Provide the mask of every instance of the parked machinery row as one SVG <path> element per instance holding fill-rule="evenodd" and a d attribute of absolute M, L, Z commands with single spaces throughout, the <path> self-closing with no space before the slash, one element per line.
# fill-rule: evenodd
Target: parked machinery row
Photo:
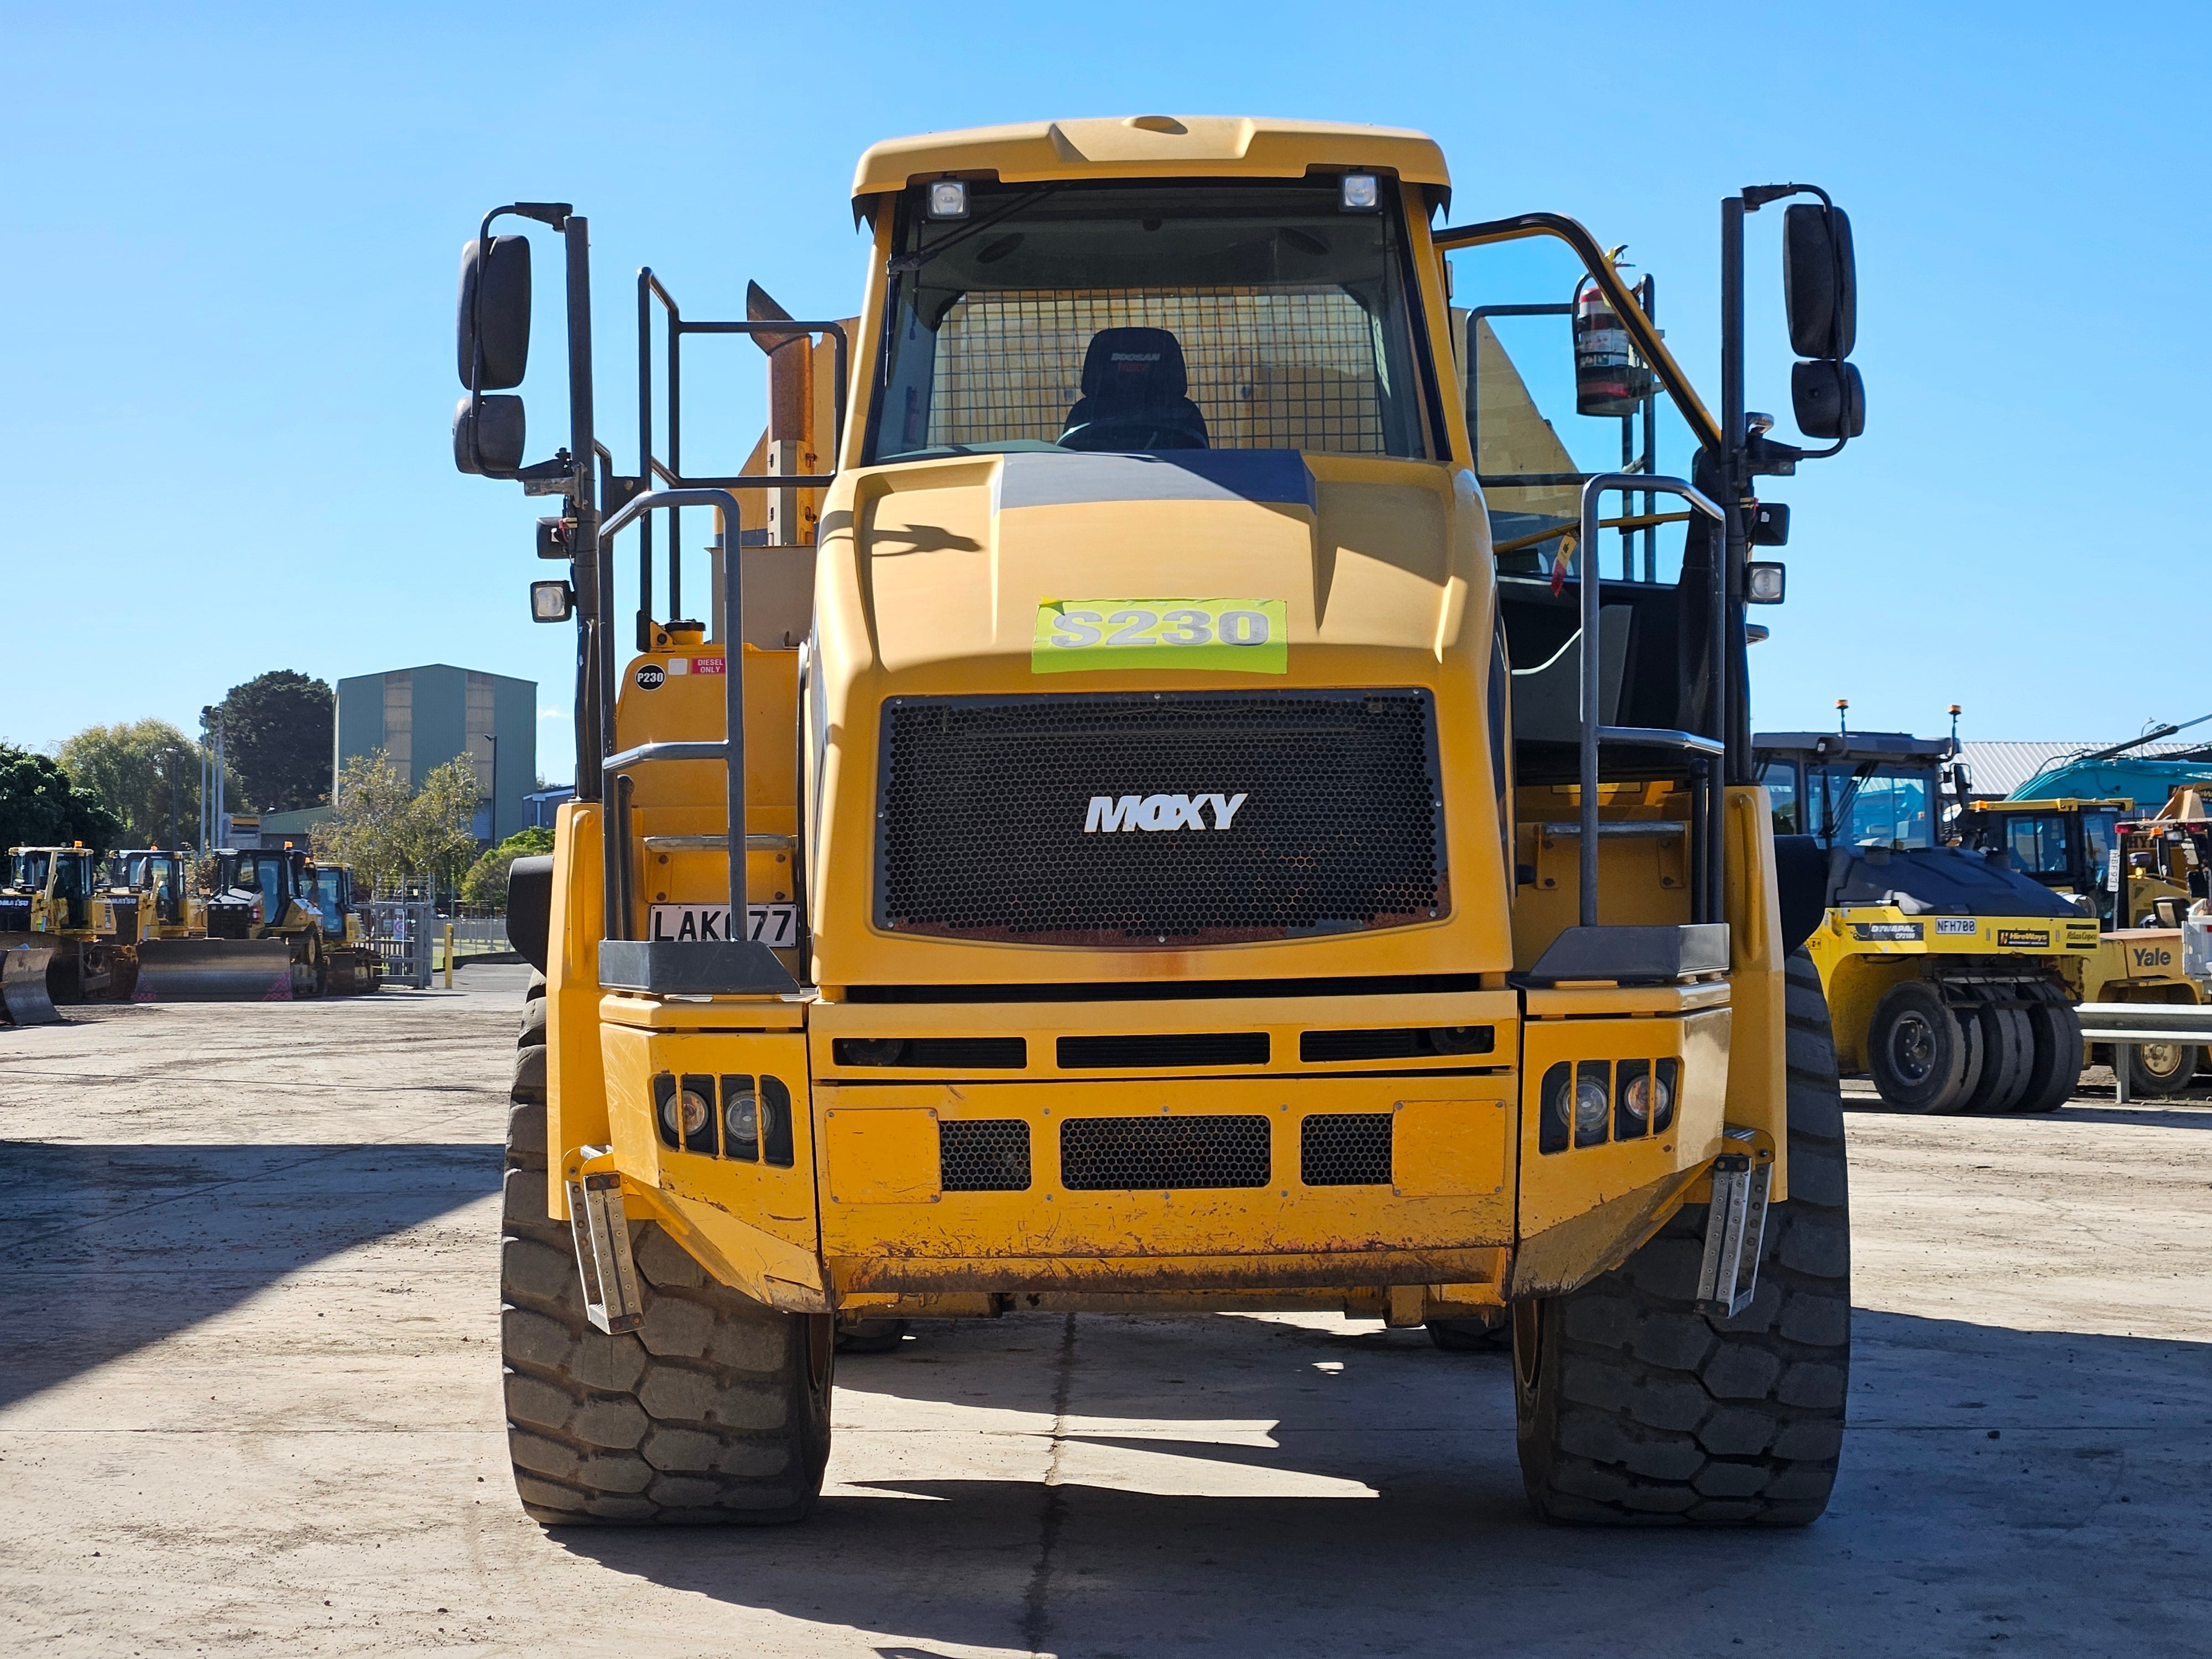
<path fill-rule="evenodd" d="M 380 981 L 377 957 L 350 870 L 315 863 L 303 849 L 223 849 L 212 854 L 213 869 L 203 891 L 192 854 L 178 849 L 129 848 L 106 857 L 79 846 L 9 848 L 0 896 L 0 1007 L 14 1024 L 55 1019 L 54 1005 L 90 1001 L 268 1000 L 374 991 Z"/>

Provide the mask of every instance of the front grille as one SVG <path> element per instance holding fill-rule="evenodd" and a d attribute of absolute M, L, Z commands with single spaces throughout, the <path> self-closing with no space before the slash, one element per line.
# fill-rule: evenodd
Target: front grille
<path fill-rule="evenodd" d="M 1301 1121 L 1301 1181 L 1305 1186 L 1390 1185 L 1393 1178 L 1393 1113 L 1310 1115 Z"/>
<path fill-rule="evenodd" d="M 1449 906 L 1431 699 L 1424 690 L 1124 694 L 890 700 L 883 713 L 876 921 L 888 929 L 931 935 L 1097 947 L 1228 943 L 1401 926 L 1439 915 Z"/>
<path fill-rule="evenodd" d="M 1060 1128 L 1061 1183 L 1069 1191 L 1261 1188 L 1271 1179 L 1270 1121 L 1266 1115 L 1243 1115 L 1126 1117 L 1064 1120 Z"/>
<path fill-rule="evenodd" d="M 1057 1062 L 1062 1069 L 1190 1066 L 1266 1066 L 1271 1058 L 1270 1039 L 1267 1032 L 1182 1033 L 1060 1036 L 1057 1041 Z"/>
<path fill-rule="evenodd" d="M 945 1192 L 1010 1192 L 1027 1190 L 1030 1184 L 1030 1125 L 1023 1120 L 940 1121 L 940 1186 Z"/>
<path fill-rule="evenodd" d="M 211 903 L 207 906 L 206 912 L 208 938 L 242 939 L 247 937 L 250 927 L 250 907 L 241 903 Z"/>
<path fill-rule="evenodd" d="M 836 1065 L 859 1067 L 904 1067 L 930 1069 L 1023 1069 L 1027 1064 L 1026 1039 L 1016 1037 L 836 1038 L 832 1043 L 832 1057 Z"/>
<path fill-rule="evenodd" d="M 1376 1060 L 1491 1053 L 1496 1043 L 1493 1026 L 1463 1026 L 1304 1031 L 1300 1036 L 1300 1060 L 1308 1062 Z"/>

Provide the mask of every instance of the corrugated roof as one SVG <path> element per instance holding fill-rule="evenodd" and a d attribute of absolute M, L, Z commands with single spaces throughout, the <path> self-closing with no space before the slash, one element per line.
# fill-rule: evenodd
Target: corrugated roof
<path fill-rule="evenodd" d="M 1968 766 L 1973 797 L 1998 798 L 2008 796 L 2053 763 L 2065 757 L 2094 752 L 2124 739 L 2109 738 L 2072 741 L 1961 741 L 1961 750 Z M 2200 743 L 2148 743 L 2126 751 L 2128 757 L 2154 759 L 2189 752 L 2203 747 Z"/>

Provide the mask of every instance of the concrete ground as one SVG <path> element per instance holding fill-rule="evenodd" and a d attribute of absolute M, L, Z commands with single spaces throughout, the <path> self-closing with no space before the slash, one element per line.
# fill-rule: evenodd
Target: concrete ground
<path fill-rule="evenodd" d="M 521 968 L 465 967 L 458 989 L 318 1004 L 117 1008 L 0 1040 L 0 1651 L 43 1654 L 327 1653 L 437 1650 L 647 1655 L 1069 1656 L 1430 1654 L 1592 1655 L 2199 1655 L 2212 1648 L 2212 1105 L 2116 1104 L 2108 1087 L 2045 1119 L 1852 1118 L 1858 1346 L 1844 1474 L 1828 1517 L 1807 1530 L 1776 1534 L 1582 1533 L 1534 1524 L 1519 1495 L 1505 1357 L 1438 1353 L 1422 1335 L 1331 1317 L 1020 1318 L 926 1328 L 896 1353 L 842 1360 L 829 1486 L 813 1522 L 789 1530 L 543 1533 L 516 1508 L 500 1427 L 495 1267 L 503 1095 Z"/>

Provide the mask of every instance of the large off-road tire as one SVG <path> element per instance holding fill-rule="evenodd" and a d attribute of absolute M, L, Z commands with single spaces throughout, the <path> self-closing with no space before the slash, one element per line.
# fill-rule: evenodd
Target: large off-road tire
<path fill-rule="evenodd" d="M 657 1225 L 634 1222 L 631 1232 L 646 1319 L 638 1332 L 611 1337 L 588 1324 L 568 1226 L 547 1217 L 545 1113 L 541 1047 L 537 1098 L 527 1100 L 519 1082 L 507 1129 L 501 1283 L 505 1400 L 514 1479 L 526 1512 L 542 1524 L 750 1523 L 797 1521 L 817 1497 L 830 1443 L 832 1319 L 785 1314 L 755 1303 L 714 1280 Z"/>
<path fill-rule="evenodd" d="M 2198 1047 L 2193 1044 L 2165 1042 L 2140 1042 L 2129 1046 L 2127 1057 L 2129 1089 L 2132 1097 L 2166 1097 L 2180 1092 L 2191 1087 L 2198 1065 Z"/>
<path fill-rule="evenodd" d="M 2079 1084 L 2084 1051 L 2081 1024 L 2073 1006 L 2052 994 L 2049 999 L 2038 1003 L 2027 1012 L 2034 1042 L 2034 1058 L 2027 1085 L 2015 1109 L 2023 1113 L 2044 1113 L 2057 1109 L 2071 1098 Z"/>
<path fill-rule="evenodd" d="M 1827 1011 L 1815 969 L 1801 951 L 1787 964 L 1788 1200 L 1768 1209 L 1755 1297 L 1741 1316 L 1723 1320 L 1693 1311 L 1707 1208 L 1687 1206 L 1621 1267 L 1567 1296 L 1515 1306 L 1514 1331 L 1517 1440 L 1527 1496 L 1539 1516 L 1560 1522 L 1807 1524 L 1825 1510 L 1835 1476 L 1845 1419 L 1850 1334 L 1850 1246 L 1843 1121 Z"/>
<path fill-rule="evenodd" d="M 1883 1101 L 1905 1111 L 1931 1113 L 1953 1111 L 1978 1082 L 1983 1064 L 1979 1020 L 1955 1018 L 1936 985 L 1913 979 L 1893 986 L 1878 1002 L 1869 1024 L 1867 1043 L 1869 1070 Z"/>
<path fill-rule="evenodd" d="M 2001 1005 L 1987 997 L 1974 1008 L 1955 1011 L 1962 1024 L 1970 1018 L 1978 1021 L 1983 1059 L 1980 1074 L 1972 1090 L 1960 1097 L 1957 1109 L 1970 1114 L 2002 1115 L 2014 1110 L 2030 1082 L 2035 1061 L 2034 1034 L 2026 1009 Z M 1993 987 L 1989 989 L 1999 995 L 2018 994 L 2020 987 Z"/>

